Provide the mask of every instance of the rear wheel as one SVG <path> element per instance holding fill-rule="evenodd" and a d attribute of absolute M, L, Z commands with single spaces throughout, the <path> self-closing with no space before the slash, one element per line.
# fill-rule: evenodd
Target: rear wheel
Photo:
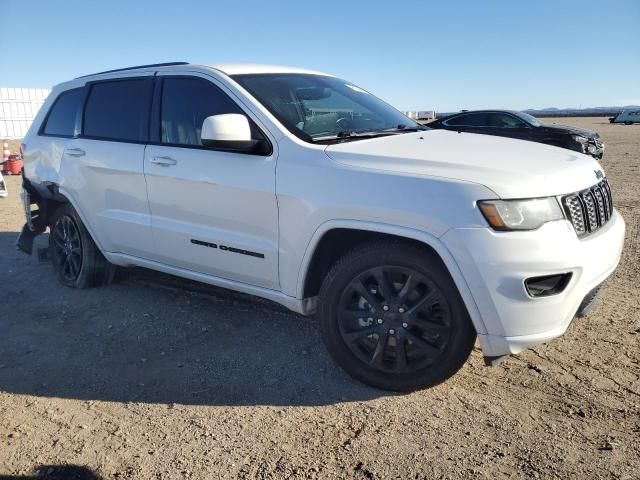
<path fill-rule="evenodd" d="M 320 294 L 318 312 L 323 339 L 330 353 L 339 365 L 353 377 L 377 388 L 398 391 L 409 391 L 438 384 L 453 375 L 466 361 L 474 344 L 476 333 L 460 296 L 450 276 L 438 258 L 428 251 L 410 244 L 392 242 L 383 244 L 371 244 L 357 248 L 336 263 L 324 281 Z"/>
<path fill-rule="evenodd" d="M 631 121 L 625 121 L 624 124 L 627 125 L 632 125 L 633 122 Z"/>
<path fill-rule="evenodd" d="M 107 261 L 98 249 L 73 207 L 67 204 L 57 209 L 52 218 L 49 240 L 49 254 L 58 278 L 63 285 L 74 288 L 87 288 L 104 285 L 111 282 L 115 273 L 115 266 Z"/>

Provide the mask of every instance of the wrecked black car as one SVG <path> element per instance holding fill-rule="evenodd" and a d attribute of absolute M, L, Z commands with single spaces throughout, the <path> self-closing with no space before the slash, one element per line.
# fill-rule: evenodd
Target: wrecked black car
<path fill-rule="evenodd" d="M 561 125 L 546 125 L 536 118 L 524 112 L 500 110 L 483 110 L 481 111 L 465 111 L 442 118 L 428 124 L 430 128 L 442 129 L 465 132 L 501 136 L 547 144 L 588 154 L 598 159 L 602 158 L 605 150 L 605 146 L 598 133 L 571 126 Z"/>

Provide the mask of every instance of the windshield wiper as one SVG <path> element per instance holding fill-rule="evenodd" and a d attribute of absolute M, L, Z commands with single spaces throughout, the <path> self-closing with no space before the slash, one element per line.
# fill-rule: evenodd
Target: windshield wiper
<path fill-rule="evenodd" d="M 341 131 L 334 135 L 318 137 L 313 138 L 314 142 L 323 141 L 335 141 L 339 142 L 353 140 L 355 139 L 372 138 L 383 136 L 388 136 L 397 133 L 393 131 L 367 131 L 363 132 L 347 131 Z"/>
<path fill-rule="evenodd" d="M 399 126 L 381 130 L 361 131 L 341 131 L 334 135 L 315 137 L 313 142 L 322 141 L 333 141 L 342 142 L 356 139 L 373 138 L 384 136 L 394 135 L 419 131 L 428 130 L 428 127 L 420 126 L 410 127 L 406 125 L 397 125 Z"/>

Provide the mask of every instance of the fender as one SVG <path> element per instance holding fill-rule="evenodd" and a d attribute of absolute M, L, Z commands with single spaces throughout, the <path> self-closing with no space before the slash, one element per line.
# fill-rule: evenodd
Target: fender
<path fill-rule="evenodd" d="M 87 219 L 86 215 L 80 207 L 77 201 L 73 196 L 71 191 L 66 190 L 66 188 L 58 186 L 58 192 L 74 209 L 79 216 L 85 228 L 86 228 L 97 247 L 100 252 L 109 260 L 109 254 L 101 244 L 98 236 L 94 233 L 91 223 Z"/>
<path fill-rule="evenodd" d="M 34 203 L 38 204 L 39 208 L 43 212 L 43 216 L 40 220 L 41 225 L 36 232 L 37 235 L 42 234 L 49 222 L 48 216 L 51 212 L 51 210 L 42 206 L 43 201 L 51 201 L 59 203 L 67 203 L 72 206 L 79 216 L 94 242 L 102 254 L 105 255 L 105 250 L 100 243 L 84 213 L 71 193 L 63 187 L 54 182 L 46 181 L 40 184 L 34 184 L 27 178 L 23 176 L 23 186 L 33 197 Z"/>
<path fill-rule="evenodd" d="M 297 277 L 296 298 L 303 298 L 305 278 L 316 248 L 324 234 L 333 229 L 341 229 L 362 230 L 380 233 L 385 233 L 418 241 L 430 247 L 438 254 L 448 270 L 463 300 L 478 334 L 482 335 L 487 333 L 483 319 L 467 284 L 457 263 L 449 250 L 438 238 L 426 232 L 405 227 L 390 224 L 344 219 L 334 219 L 321 224 L 316 230 L 309 241 L 302 259 Z"/>

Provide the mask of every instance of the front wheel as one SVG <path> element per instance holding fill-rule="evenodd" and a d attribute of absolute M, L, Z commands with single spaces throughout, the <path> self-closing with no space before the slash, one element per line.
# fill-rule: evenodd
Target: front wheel
<path fill-rule="evenodd" d="M 323 340 L 335 361 L 349 374 L 362 382 L 381 389 L 397 391 L 410 391 L 435 385 L 452 376 L 466 362 L 475 341 L 476 333 L 463 302 L 453 281 L 440 260 L 431 252 L 412 244 L 389 242 L 361 246 L 352 251 L 336 263 L 324 280 L 319 297 L 318 312 Z"/>
<path fill-rule="evenodd" d="M 76 212 L 71 205 L 65 204 L 56 210 L 51 221 L 49 240 L 49 255 L 58 278 L 63 285 L 73 288 L 87 288 L 104 285 L 111 282 L 115 273 L 115 266 L 106 260 L 99 250 Z"/>

